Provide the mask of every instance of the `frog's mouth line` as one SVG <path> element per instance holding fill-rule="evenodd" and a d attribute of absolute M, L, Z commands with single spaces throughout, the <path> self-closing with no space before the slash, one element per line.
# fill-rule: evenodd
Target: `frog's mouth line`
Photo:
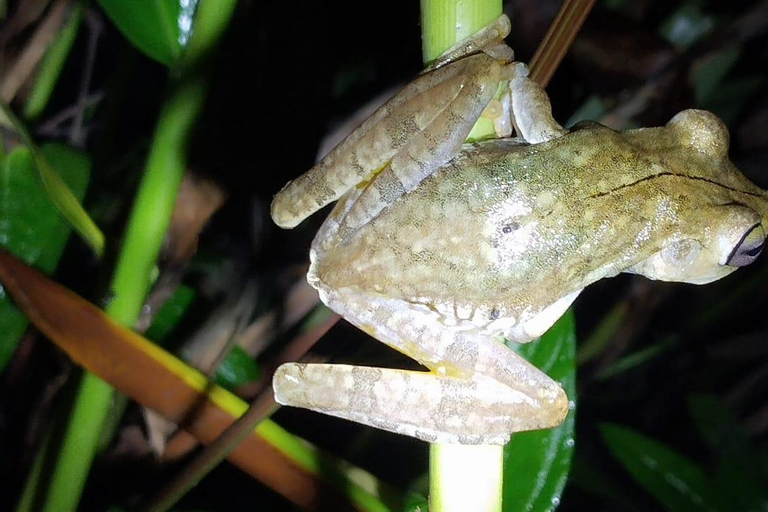
<path fill-rule="evenodd" d="M 715 181 L 703 177 L 672 173 L 673 172 L 664 172 L 644 177 L 631 183 L 620 185 L 620 186 L 610 190 L 590 195 L 587 198 L 594 199 L 606 196 L 624 189 L 632 187 L 641 183 L 663 177 L 668 177 L 688 179 L 698 181 L 702 181 L 719 187 L 732 192 L 747 195 L 758 198 L 764 197 L 761 194 L 742 190 L 736 189 Z"/>

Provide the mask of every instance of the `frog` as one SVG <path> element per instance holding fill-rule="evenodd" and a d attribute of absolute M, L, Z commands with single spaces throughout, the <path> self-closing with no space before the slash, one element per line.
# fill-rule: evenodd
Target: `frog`
<path fill-rule="evenodd" d="M 277 403 L 300 407 L 434 443 L 505 444 L 515 432 L 556 427 L 564 421 L 571 407 L 562 386 L 508 347 L 538 339 L 569 307 L 586 286 L 626 271 L 658 280 L 704 284 L 721 278 L 757 259 L 765 243 L 768 194 L 748 180 L 728 158 L 729 134 L 724 124 L 712 113 L 695 109 L 681 111 L 664 126 L 617 131 L 594 122 L 582 122 L 567 130 L 554 120 L 548 96 L 504 42 L 510 30 L 510 20 L 503 15 L 476 34 L 452 48 L 379 109 L 309 171 L 289 183 L 272 199 L 271 216 L 277 225 L 290 229 L 333 201 L 337 202 L 312 241 L 307 279 L 328 307 L 368 334 L 421 364 L 425 371 L 338 364 L 284 363 L 274 373 L 273 388 Z M 465 142 L 477 118 L 491 119 L 497 137 Z"/>

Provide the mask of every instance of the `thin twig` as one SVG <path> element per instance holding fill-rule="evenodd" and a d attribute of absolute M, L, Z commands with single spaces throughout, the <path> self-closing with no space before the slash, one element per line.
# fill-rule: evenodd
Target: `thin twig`
<path fill-rule="evenodd" d="M 208 445 L 188 464 L 156 495 L 142 509 L 154 512 L 169 510 L 182 496 L 196 485 L 201 479 L 221 462 L 242 441 L 252 434 L 256 425 L 271 414 L 277 406 L 271 393 L 266 392 L 275 369 L 283 362 L 299 360 L 339 319 L 339 315 L 333 314 L 330 318 L 309 333 L 300 336 L 290 343 L 275 360 L 272 367 L 266 368 L 257 394 L 246 413 L 230 426 L 214 441 Z"/>
<path fill-rule="evenodd" d="M 81 108 L 79 104 L 75 104 L 67 107 L 51 117 L 38 127 L 35 131 L 37 135 L 54 136 L 60 133 L 64 129 L 61 125 L 73 118 L 77 115 L 79 109 Z M 102 101 L 105 97 L 105 93 L 102 91 L 88 95 L 85 99 L 85 109 L 93 107 Z"/>
<path fill-rule="evenodd" d="M 60 0 L 53 5 L 45 18 L 40 24 L 27 45 L 3 80 L 0 86 L 0 96 L 6 103 L 10 103 L 15 97 L 21 87 L 33 72 L 44 56 L 47 50 L 63 23 L 72 0 Z"/>
<path fill-rule="evenodd" d="M 85 143 L 85 136 L 83 128 L 83 123 L 88 101 L 97 49 L 99 40 L 103 31 L 103 20 L 93 11 L 88 11 L 85 19 L 88 30 L 87 46 L 85 60 L 85 68 L 81 79 L 75 113 L 69 137 L 69 143 L 76 147 L 83 147 Z"/>
<path fill-rule="evenodd" d="M 548 84 L 570 47 L 589 13 L 594 5 L 595 0 L 565 0 L 530 62 L 530 77 L 544 87 Z"/>

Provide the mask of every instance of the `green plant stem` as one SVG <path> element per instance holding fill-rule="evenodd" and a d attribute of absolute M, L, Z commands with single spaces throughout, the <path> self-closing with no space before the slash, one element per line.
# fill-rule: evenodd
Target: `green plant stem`
<path fill-rule="evenodd" d="M 79 0 L 75 5 L 65 24 L 47 51 L 28 98 L 24 106 L 24 118 L 28 120 L 36 120 L 44 110 L 48 103 L 66 61 L 74 44 L 75 39 L 79 31 L 87 6 L 88 0 Z"/>
<path fill-rule="evenodd" d="M 427 63 L 431 62 L 456 43 L 472 35 L 496 19 L 502 12 L 502 4 L 500 0 L 476 0 L 472 1 L 454 0 L 421 0 L 422 42 L 422 49 L 423 61 Z"/>
<path fill-rule="evenodd" d="M 493 512 L 501 510 L 502 488 L 503 446 L 487 445 L 432 444 L 430 452 L 430 510 L 444 512 L 461 512 L 470 510 L 480 512 Z"/>
<path fill-rule="evenodd" d="M 125 326 L 133 326 L 138 318 L 151 284 L 151 277 L 171 216 L 180 184 L 186 168 L 186 151 L 188 138 L 195 121 L 203 106 L 207 84 L 204 64 L 230 20 L 236 4 L 235 0 L 201 0 L 195 19 L 195 30 L 187 48 L 175 71 L 170 90 L 159 117 L 143 176 L 129 220 L 111 287 L 113 298 L 106 310 L 110 317 Z M 114 392 L 110 386 L 91 374 L 85 374 L 71 412 L 48 490 L 43 510 L 64 512 L 76 510 L 96 450 L 99 433 L 109 414 Z"/>
<path fill-rule="evenodd" d="M 503 446 L 478 445 L 472 446 L 432 444 L 430 450 L 430 511 L 438 512 L 473 510 L 480 512 L 501 511 L 503 462 Z M 468 2 L 461 0 L 421 0 L 421 18 L 424 62 L 430 62 L 459 41 L 470 36 L 490 23 L 502 13 L 501 0 L 479 0 Z M 473 136 L 480 135 L 473 131 Z"/>

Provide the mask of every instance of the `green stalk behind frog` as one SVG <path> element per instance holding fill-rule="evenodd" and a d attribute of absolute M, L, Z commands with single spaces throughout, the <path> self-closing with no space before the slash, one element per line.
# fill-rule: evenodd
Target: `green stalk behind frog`
<path fill-rule="evenodd" d="M 366 332 L 429 368 L 428 372 L 340 365 L 286 363 L 274 376 L 275 398 L 282 404 L 303 407 L 432 442 L 501 444 L 514 432 L 560 425 L 568 411 L 568 400 L 560 386 L 504 345 L 503 338 L 522 344 L 541 335 L 560 317 L 584 287 L 602 278 L 629 271 L 655 279 L 705 284 L 755 260 L 764 245 L 768 195 L 746 179 L 727 158 L 729 136 L 720 119 L 699 109 L 682 111 L 663 127 L 617 132 L 595 123 L 581 123 L 568 132 L 553 120 L 548 98 L 502 40 L 509 32 L 509 19 L 504 16 L 447 53 L 361 125 L 311 170 L 285 186 L 272 201 L 272 217 L 277 224 L 288 229 L 329 203 L 339 201 L 318 232 L 311 249 L 308 279 L 329 307 Z M 492 117 L 499 138 L 468 144 L 463 143 L 480 115 Z"/>

